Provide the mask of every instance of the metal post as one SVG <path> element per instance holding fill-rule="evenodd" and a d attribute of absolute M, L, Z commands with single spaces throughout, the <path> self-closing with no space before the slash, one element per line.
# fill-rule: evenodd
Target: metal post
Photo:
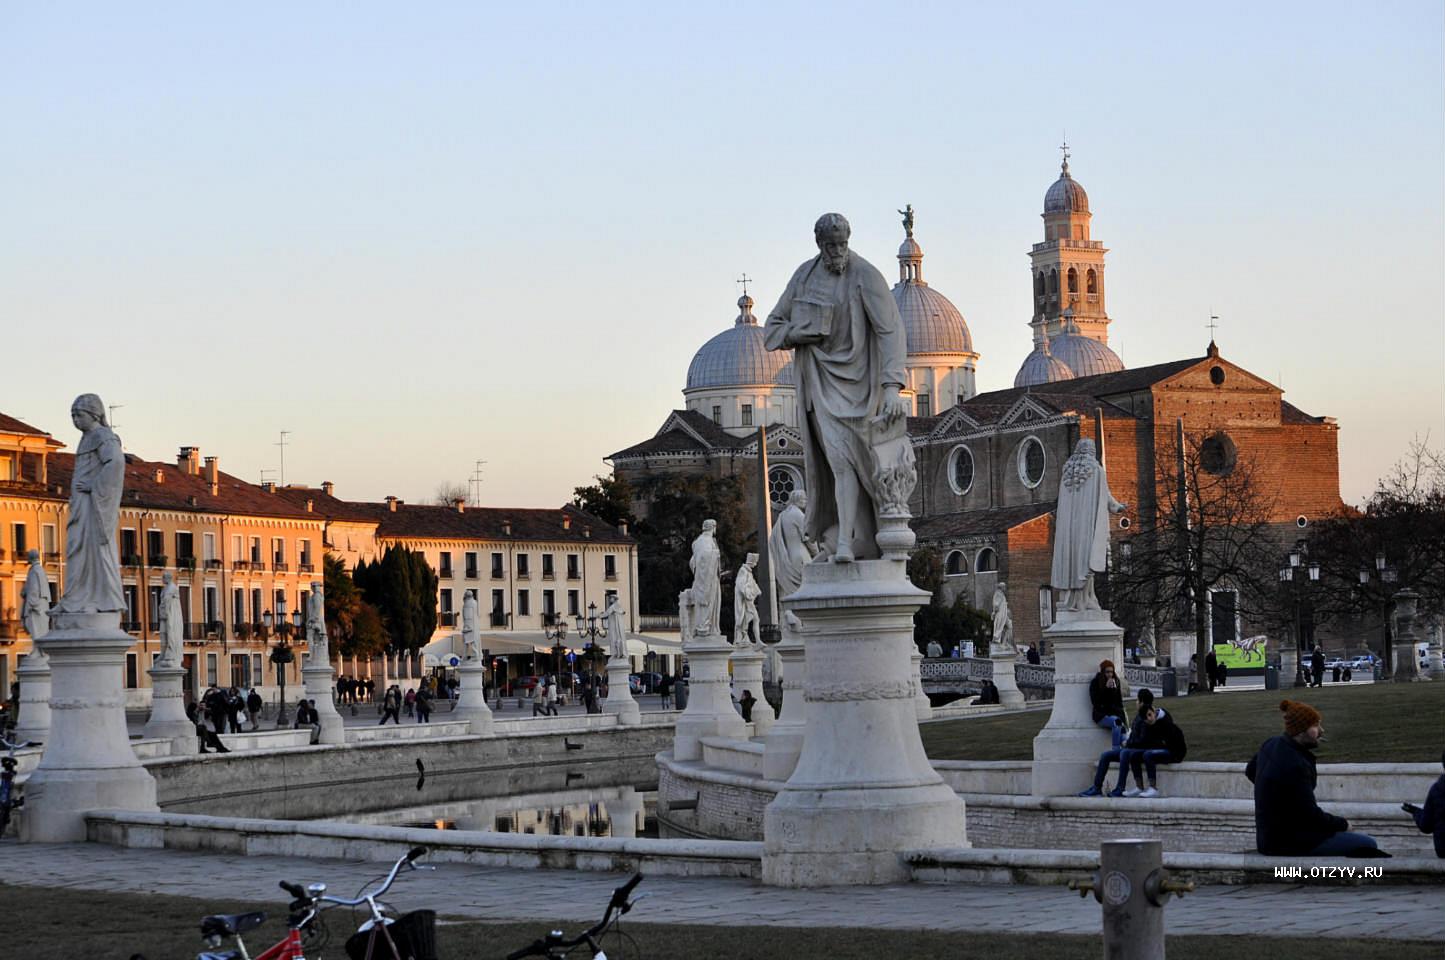
<path fill-rule="evenodd" d="M 1083 894 L 1091 891 L 1102 906 L 1102 920 L 1105 960 L 1164 960 L 1165 948 L 1163 907 L 1170 894 L 1182 895 L 1195 889 L 1194 884 L 1171 880 L 1162 866 L 1162 842 L 1158 840 L 1125 840 L 1103 841 L 1100 850 L 1100 870 L 1086 881 L 1070 881 L 1069 887 Z"/>

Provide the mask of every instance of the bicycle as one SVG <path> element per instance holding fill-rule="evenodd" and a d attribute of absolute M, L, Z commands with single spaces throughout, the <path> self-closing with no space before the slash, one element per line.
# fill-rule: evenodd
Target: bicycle
<path fill-rule="evenodd" d="M 306 960 L 307 950 L 320 951 L 328 938 L 321 912 L 332 907 L 367 907 L 370 915 L 343 947 L 351 960 L 437 960 L 435 945 L 435 911 L 417 910 L 398 917 L 389 916 L 390 907 L 377 899 L 387 892 L 403 868 L 420 869 L 414 862 L 428 852 L 425 846 L 412 848 L 394 864 L 380 886 L 351 899 L 326 895 L 326 883 L 311 883 L 305 887 L 283 880 L 278 885 L 293 897 L 288 918 L 288 933 L 283 939 L 252 958 L 244 943 L 242 935 L 259 927 L 267 919 L 264 912 L 206 916 L 201 923 L 201 935 L 211 949 L 198 955 L 197 960 Z M 217 952 L 226 936 L 232 938 L 237 949 Z"/>
<path fill-rule="evenodd" d="M 15 743 L 0 737 L 0 749 L 8 750 L 8 754 L 0 758 L 0 839 L 3 839 L 11 817 L 11 812 L 24 806 L 25 798 L 14 799 L 14 784 L 17 762 L 14 756 L 16 750 L 32 746 L 39 746 L 36 742 Z"/>
<path fill-rule="evenodd" d="M 623 886 L 615 888 L 601 921 L 574 938 L 567 940 L 561 930 L 552 930 L 543 938 L 508 955 L 506 960 L 520 960 L 525 957 L 538 956 L 550 960 L 563 960 L 576 947 L 585 944 L 590 952 L 591 960 L 608 960 L 605 952 L 598 946 L 597 938 L 605 936 L 608 926 L 614 927 L 612 932 L 632 943 L 634 952 L 637 944 L 620 931 L 620 918 L 631 910 L 642 897 L 632 900 L 627 898 L 644 877 L 640 874 L 635 874 Z"/>

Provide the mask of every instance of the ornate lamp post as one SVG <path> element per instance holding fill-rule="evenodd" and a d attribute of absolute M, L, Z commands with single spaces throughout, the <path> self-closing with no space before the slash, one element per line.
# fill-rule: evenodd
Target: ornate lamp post
<path fill-rule="evenodd" d="M 1301 619 L 1301 592 L 1320 579 L 1320 565 L 1312 560 L 1301 570 L 1302 563 L 1307 555 L 1307 545 L 1300 544 L 1287 555 L 1286 561 L 1279 571 L 1279 582 L 1290 584 L 1293 613 L 1293 630 L 1296 643 L 1296 671 L 1294 687 L 1308 686 L 1308 681 L 1303 667 L 1305 648 Z M 1296 577 L 1296 571 L 1300 571 L 1300 575 Z"/>
<path fill-rule="evenodd" d="M 566 655 L 567 649 L 565 642 L 567 634 L 566 622 L 559 617 L 553 617 L 550 622 L 544 621 L 544 635 L 551 643 L 551 650 L 554 660 L 554 669 L 558 677 L 562 677 L 562 659 Z M 572 686 L 569 677 L 569 694 Z"/>
<path fill-rule="evenodd" d="M 1382 601 L 1382 658 L 1385 677 L 1393 677 L 1393 660 L 1392 637 L 1390 627 L 1390 612 L 1392 604 L 1391 590 L 1398 577 L 1397 569 L 1388 565 L 1384 550 L 1379 550 L 1375 557 L 1375 576 L 1380 580 Z M 1367 588 L 1372 578 L 1371 572 L 1363 567 L 1359 572 L 1359 581 L 1362 588 Z"/>
<path fill-rule="evenodd" d="M 275 625 L 277 640 L 270 653 L 270 662 L 278 666 L 280 697 L 276 725 L 278 729 L 284 728 L 288 722 L 286 703 L 286 675 L 288 667 L 295 660 L 295 654 L 289 642 L 291 627 L 287 620 L 285 599 L 283 594 L 276 599 L 276 613 L 275 618 L 269 610 L 263 614 L 263 623 L 268 635 Z"/>
<path fill-rule="evenodd" d="M 575 617 L 576 634 L 584 641 L 584 649 L 587 660 L 589 673 L 595 673 L 595 658 L 598 652 L 597 641 L 606 638 L 607 634 L 604 620 L 598 618 L 596 602 L 592 602 L 587 605 L 588 614 L 585 618 L 580 614 Z"/>

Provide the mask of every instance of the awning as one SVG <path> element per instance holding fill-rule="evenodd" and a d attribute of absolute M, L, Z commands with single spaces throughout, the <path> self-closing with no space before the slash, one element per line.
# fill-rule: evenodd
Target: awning
<path fill-rule="evenodd" d="M 665 655 L 681 655 L 683 651 L 680 638 L 663 638 L 647 635 L 633 634 L 628 636 L 627 649 L 630 656 L 642 657 L 650 652 Z"/>

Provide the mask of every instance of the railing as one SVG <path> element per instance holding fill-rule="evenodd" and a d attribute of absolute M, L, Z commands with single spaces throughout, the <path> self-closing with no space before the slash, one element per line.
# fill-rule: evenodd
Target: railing
<path fill-rule="evenodd" d="M 572 581 L 576 581 L 582 579 L 579 571 L 575 569 L 569 569 L 567 572 L 567 580 Z"/>
<path fill-rule="evenodd" d="M 253 572 L 264 572 L 266 568 L 266 565 L 264 561 L 256 560 L 253 559 L 250 563 L 250 567 Z"/>
<path fill-rule="evenodd" d="M 540 578 L 545 581 L 550 581 L 555 580 L 555 571 L 544 570 Z"/>
<path fill-rule="evenodd" d="M 5 620 L 0 620 L 0 639 L 17 639 L 20 635 L 23 626 L 20 620 L 7 619 Z"/>
<path fill-rule="evenodd" d="M 309 561 L 303 561 L 298 564 L 298 572 L 306 574 L 311 574 L 315 572 L 314 564 Z"/>
<path fill-rule="evenodd" d="M 438 576 L 442 579 L 449 579 L 453 578 L 453 568 L 448 566 L 446 567 L 441 567 Z"/>
<path fill-rule="evenodd" d="M 1164 687 L 1164 672 L 1172 668 L 1125 663 L 1122 668 L 1124 677 L 1129 687 L 1135 690 L 1146 687 L 1157 693 Z"/>
<path fill-rule="evenodd" d="M 617 573 L 614 571 L 609 573 L 604 573 L 604 580 L 609 581 L 616 581 L 618 578 Z"/>
<path fill-rule="evenodd" d="M 439 625 L 444 626 L 455 626 L 458 618 L 456 613 L 448 611 L 439 614 Z"/>
<path fill-rule="evenodd" d="M 493 627 L 504 627 L 508 625 L 508 621 L 509 615 L 501 611 L 493 610 L 490 615 L 490 625 Z"/>
<path fill-rule="evenodd" d="M 233 560 L 232 569 L 235 571 L 247 571 L 251 569 L 251 562 L 248 560 Z"/>
<path fill-rule="evenodd" d="M 983 680 L 991 680 L 994 675 L 994 662 L 990 658 L 968 658 L 923 659 L 920 669 L 921 678 L 926 686 L 948 689 L 960 689 L 980 686 Z M 1050 664 L 1037 665 L 1015 661 L 1013 665 L 1017 684 L 1020 688 L 1043 692 L 1051 695 L 1054 684 L 1054 667 Z"/>
<path fill-rule="evenodd" d="M 204 568 L 209 571 L 212 570 L 220 570 L 222 567 L 222 561 L 214 558 L 209 558 L 204 561 Z"/>
<path fill-rule="evenodd" d="M 639 629 L 644 632 L 651 631 L 666 632 L 680 630 L 680 619 L 674 615 L 652 615 L 644 614 L 639 617 Z"/>
<path fill-rule="evenodd" d="M 120 625 L 122 630 L 128 633 L 139 633 L 141 630 L 141 622 L 134 620 L 123 620 Z"/>
<path fill-rule="evenodd" d="M 273 561 L 272 568 L 274 572 L 289 572 L 289 564 L 284 561 Z"/>
<path fill-rule="evenodd" d="M 194 556 L 177 557 L 176 564 L 177 569 L 182 570 L 195 571 L 198 562 Z"/>
<path fill-rule="evenodd" d="M 163 554 L 154 554 L 149 557 L 148 566 L 155 568 L 164 568 L 168 566 L 169 558 Z"/>
<path fill-rule="evenodd" d="M 491 570 L 491 579 L 498 580 L 505 578 L 505 570 L 501 567 L 493 567 Z"/>
<path fill-rule="evenodd" d="M 183 636 L 186 641 L 204 641 L 207 637 L 207 628 L 205 624 L 192 622 L 183 624 Z"/>
<path fill-rule="evenodd" d="M 541 614 L 543 627 L 554 627 L 566 623 L 556 612 L 545 612 Z"/>
<path fill-rule="evenodd" d="M 60 563 L 62 556 L 60 552 L 52 551 L 44 553 L 44 563 L 55 564 Z"/>
<path fill-rule="evenodd" d="M 137 554 L 126 554 L 121 557 L 121 565 L 128 567 L 138 567 L 142 566 L 142 558 Z"/>
<path fill-rule="evenodd" d="M 516 580 L 530 580 L 530 574 L 529 570 L 523 570 L 519 569 L 516 574 Z"/>
<path fill-rule="evenodd" d="M 465 574 L 465 579 L 479 579 L 479 573 L 478 568 L 472 567 L 466 569 Z"/>

